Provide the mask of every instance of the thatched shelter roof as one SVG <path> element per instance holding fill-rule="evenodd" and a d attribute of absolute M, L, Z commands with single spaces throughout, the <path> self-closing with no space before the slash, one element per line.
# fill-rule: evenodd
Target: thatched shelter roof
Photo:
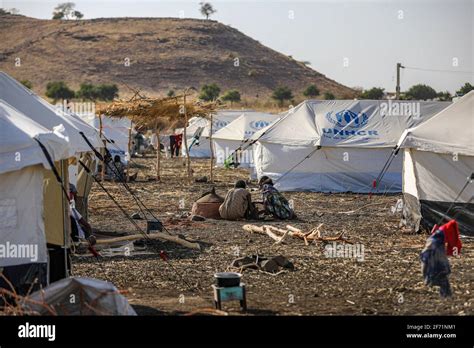
<path fill-rule="evenodd" d="M 96 110 L 100 114 L 112 117 L 129 117 L 138 129 L 153 129 L 157 126 L 162 129 L 172 126 L 175 127 L 184 127 L 184 108 L 186 108 L 188 119 L 192 117 L 197 116 L 208 118 L 210 114 L 215 112 L 219 106 L 219 102 L 205 102 L 194 100 L 187 96 L 186 106 L 184 104 L 182 95 L 173 97 L 159 98 L 150 98 L 141 96 L 135 97 L 128 101 L 122 100 L 117 100 L 111 103 L 97 105 Z"/>

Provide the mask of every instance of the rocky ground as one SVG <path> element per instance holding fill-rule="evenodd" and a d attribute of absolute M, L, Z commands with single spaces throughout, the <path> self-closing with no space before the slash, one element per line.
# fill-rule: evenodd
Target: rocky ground
<path fill-rule="evenodd" d="M 151 181 L 154 175 L 154 159 L 134 159 L 139 168 L 138 180 L 129 185 L 153 213 L 162 220 L 169 231 L 200 243 L 203 251 L 190 250 L 170 242 L 154 242 L 153 247 L 136 246 L 130 253 L 103 251 L 104 256 L 100 262 L 89 256 L 81 255 L 74 257 L 74 275 L 92 277 L 112 282 L 123 292 L 139 314 L 173 315 L 195 313 L 213 307 L 213 273 L 226 270 L 235 258 L 248 255 L 285 256 L 295 265 L 294 270 L 273 275 L 259 271 L 245 270 L 243 280 L 247 287 L 248 315 L 472 315 L 474 306 L 474 243 L 465 239 L 462 257 L 450 258 L 452 268 L 451 283 L 454 297 L 441 300 L 438 289 L 424 286 L 418 257 L 428 235 L 410 233 L 398 227 L 399 217 L 389 211 L 401 196 L 395 195 L 375 196 L 370 199 L 366 195 L 306 193 L 285 193 L 286 198 L 293 200 L 299 218 L 290 224 L 306 231 L 324 222 L 324 235 L 332 236 L 344 231 L 346 238 L 364 248 L 363 258 L 326 258 L 324 245 L 320 242 L 305 246 L 302 240 L 289 238 L 286 244 L 276 245 L 267 235 L 251 234 L 242 229 L 245 221 L 238 222 L 211 220 L 192 222 L 183 217 L 201 193 L 209 190 L 212 185 L 208 183 L 187 184 L 182 159 L 164 160 L 161 182 Z M 89 204 L 90 223 L 102 234 L 137 234 L 133 226 L 99 187 L 94 185 Z M 219 194 L 223 195 L 236 179 L 248 177 L 247 171 L 216 169 L 214 184 Z M 130 214 L 139 211 L 134 201 L 118 184 L 107 182 L 106 187 Z M 194 177 L 209 175 L 209 160 L 192 160 Z M 223 309 L 234 316 L 240 314 L 237 302 L 227 302 Z M 287 223 L 278 221 L 253 222 L 258 225 L 269 224 L 283 228 Z M 164 250 L 169 256 L 169 262 L 164 261 L 152 250 Z M 146 222 L 137 221 L 143 229 Z"/>

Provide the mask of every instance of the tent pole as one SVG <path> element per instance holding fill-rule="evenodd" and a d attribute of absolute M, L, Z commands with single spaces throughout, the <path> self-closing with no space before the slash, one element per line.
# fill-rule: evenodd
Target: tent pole
<path fill-rule="evenodd" d="M 131 152 L 131 146 L 132 128 L 132 123 L 131 121 L 128 135 L 128 147 L 129 159 L 127 162 L 127 170 L 126 181 L 129 182 L 130 174 L 130 164 L 132 155 Z"/>
<path fill-rule="evenodd" d="M 210 117 L 210 135 L 209 139 L 210 143 L 210 155 L 211 153 L 210 160 L 210 181 L 212 184 L 213 180 L 213 172 L 214 156 L 214 152 L 212 136 L 213 130 L 213 115 L 211 112 Z"/>
<path fill-rule="evenodd" d="M 190 157 L 187 139 L 187 131 L 186 129 L 188 125 L 188 119 L 186 101 L 186 94 L 187 90 L 186 89 L 183 96 L 184 104 L 184 114 L 185 120 L 183 134 L 184 139 L 183 140 L 186 151 L 186 158 L 187 176 L 187 180 L 189 184 L 191 181 L 191 172 L 190 161 Z"/>
<path fill-rule="evenodd" d="M 98 115 L 99 119 L 99 125 L 100 137 L 104 144 L 104 147 L 106 147 L 106 142 L 107 141 L 103 140 L 103 125 L 102 118 L 101 114 Z M 103 162 L 101 170 L 101 181 L 103 182 L 105 178 L 105 166 Z M 105 150 L 103 150 L 103 155 L 105 155 Z"/>
<path fill-rule="evenodd" d="M 63 233 L 64 243 L 63 247 L 64 255 L 64 275 L 66 279 L 69 275 L 68 268 L 68 257 L 67 238 L 68 232 L 67 221 L 69 221 L 69 210 L 70 208 L 68 203 L 67 206 L 63 194 L 61 194 L 61 203 L 63 210 Z M 61 177 L 64 181 L 64 160 L 59 162 L 60 167 L 61 171 Z"/>
<path fill-rule="evenodd" d="M 160 133 L 158 123 L 158 118 L 156 119 L 155 128 L 155 134 L 157 138 L 157 148 L 156 167 L 156 180 L 159 181 L 160 181 L 160 176 L 161 166 L 160 168 L 161 152 Z"/>

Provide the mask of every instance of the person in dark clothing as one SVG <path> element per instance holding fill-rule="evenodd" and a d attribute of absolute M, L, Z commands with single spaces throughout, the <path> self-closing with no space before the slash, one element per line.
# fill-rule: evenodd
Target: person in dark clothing
<path fill-rule="evenodd" d="M 259 182 L 259 187 L 262 193 L 263 203 L 265 213 L 269 214 L 278 219 L 286 220 L 287 219 L 293 219 L 297 217 L 290 205 L 287 199 L 275 188 L 272 180 L 267 176 L 262 176 Z"/>

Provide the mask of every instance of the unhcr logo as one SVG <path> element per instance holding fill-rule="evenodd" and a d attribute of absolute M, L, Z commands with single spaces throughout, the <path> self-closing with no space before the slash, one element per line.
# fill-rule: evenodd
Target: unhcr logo
<path fill-rule="evenodd" d="M 250 126 L 252 129 L 259 130 L 268 126 L 270 123 L 264 120 L 259 120 L 257 121 L 252 121 L 250 122 Z"/>
<path fill-rule="evenodd" d="M 223 127 L 227 126 L 228 122 L 219 120 L 216 120 L 212 123 L 214 123 L 214 127 L 217 129 L 223 128 Z"/>
<path fill-rule="evenodd" d="M 359 128 L 367 124 L 369 118 L 366 113 L 356 113 L 350 110 L 343 110 L 334 114 L 332 111 L 327 113 L 326 117 L 328 121 L 334 124 L 339 127 L 344 128 L 348 127 L 351 128 Z"/>
<path fill-rule="evenodd" d="M 337 139 L 343 139 L 350 136 L 378 136 L 378 130 L 363 130 L 359 128 L 368 125 L 369 116 L 365 113 L 356 113 L 350 110 L 343 110 L 334 114 L 332 111 L 326 114 L 326 119 L 331 123 L 340 128 L 322 128 L 325 137 Z"/>

